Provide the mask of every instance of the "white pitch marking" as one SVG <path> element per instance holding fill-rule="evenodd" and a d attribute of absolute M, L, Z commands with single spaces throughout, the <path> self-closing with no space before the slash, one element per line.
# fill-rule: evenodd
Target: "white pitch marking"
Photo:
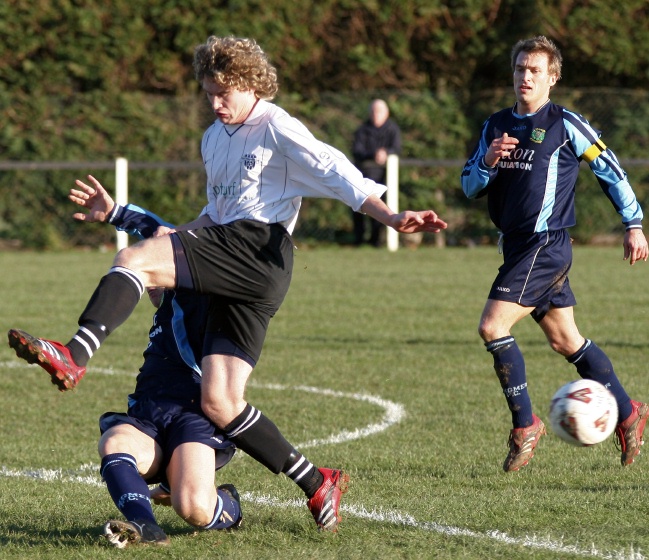
<path fill-rule="evenodd" d="M 24 478 L 36 480 L 41 480 L 46 482 L 55 481 L 81 483 L 93 486 L 100 487 L 104 486 L 103 482 L 96 474 L 99 469 L 99 464 L 83 464 L 78 470 L 46 469 L 24 469 L 20 470 L 10 469 L 5 466 L 0 466 L 0 477 L 13 478 Z M 94 473 L 92 474 L 83 474 L 85 473 Z"/>
<path fill-rule="evenodd" d="M 410 527 L 441 534 L 451 537 L 457 536 L 491 540 L 505 544 L 524 546 L 530 548 L 605 560 L 647 560 L 643 554 L 633 550 L 608 552 L 599 550 L 593 545 L 588 550 L 575 545 L 567 545 L 549 538 L 536 536 L 513 537 L 498 530 L 490 530 L 483 532 L 426 521 L 418 521 L 410 515 L 391 510 L 368 510 L 362 506 L 356 506 L 344 503 L 340 507 L 340 511 L 354 517 L 376 522 Z M 349 393 L 304 386 L 287 386 L 275 384 L 257 384 L 252 381 L 249 385 L 258 388 L 276 390 L 297 390 L 341 398 L 349 398 L 373 403 L 386 410 L 382 421 L 354 431 L 343 431 L 327 438 L 309 441 L 295 446 L 302 448 L 354 440 L 377 433 L 402 420 L 406 412 L 402 405 L 370 395 L 354 393 Z M 65 482 L 82 483 L 102 488 L 103 483 L 98 477 L 85 473 L 89 471 L 97 472 L 99 465 L 85 464 L 76 471 L 67 470 L 35 469 L 15 470 L 0 466 L 0 477 L 20 477 L 46 481 L 59 480 Z M 269 496 L 245 492 L 241 494 L 242 500 L 266 506 L 287 509 L 301 509 L 305 506 L 301 500 L 289 500 L 283 501 Z M 93 372 L 109 375 L 127 374 L 134 377 L 137 375 L 103 368 L 93 368 Z M 29 365 L 13 362 L 0 362 L 2 368 L 29 367 Z"/>
<path fill-rule="evenodd" d="M 483 540 L 491 540 L 501 544 L 522 546 L 533 549 L 545 550 L 559 554 L 568 554 L 605 560 L 646 560 L 645 556 L 633 550 L 609 552 L 597 549 L 594 545 L 588 549 L 535 535 L 519 537 L 515 537 L 497 530 L 490 530 L 482 532 L 441 524 L 435 522 L 419 521 L 412 516 L 393 510 L 368 510 L 362 506 L 358 506 L 346 503 L 340 506 L 341 513 L 369 521 L 413 528 L 436 533 L 451 537 L 466 537 Z M 104 483 L 96 476 L 85 474 L 89 471 L 97 472 L 99 465 L 85 464 L 78 471 L 66 470 L 39 469 L 18 471 L 0 467 L 0 477 L 20 477 L 35 480 L 51 481 L 58 480 L 63 482 L 82 483 L 101 488 Z M 244 491 L 240 496 L 243 501 L 280 509 L 304 509 L 304 500 L 280 500 L 271 496 Z"/>
<path fill-rule="evenodd" d="M 342 443 L 370 436 L 385 430 L 394 424 L 399 423 L 405 416 L 405 408 L 400 404 L 371 395 L 358 393 L 349 393 L 307 386 L 288 386 L 276 384 L 259 384 L 252 382 L 247 385 L 252 387 L 265 389 L 302 391 L 339 398 L 349 398 L 355 400 L 369 402 L 386 410 L 381 422 L 373 424 L 351 431 L 344 430 L 337 434 L 332 435 L 326 438 L 311 440 L 304 443 L 296 444 L 295 447 L 300 449 L 330 444 Z"/>
<path fill-rule="evenodd" d="M 645 556 L 631 548 L 628 553 L 624 551 L 618 551 L 610 552 L 599 550 L 593 545 L 588 549 L 582 548 L 576 545 L 567 545 L 552 539 L 535 535 L 519 537 L 510 536 L 503 532 L 496 530 L 491 530 L 480 532 L 458 527 L 440 524 L 435 522 L 418 521 L 413 516 L 392 510 L 375 510 L 369 511 L 362 506 L 356 506 L 348 504 L 340 504 L 340 512 L 355 517 L 377 522 L 410 527 L 441 534 L 451 537 L 468 537 L 478 539 L 493 540 L 503 544 L 524 546 L 529 548 L 546 550 L 560 554 L 569 554 L 606 560 L 646 560 Z M 303 502 L 296 500 L 282 501 L 267 495 L 259 495 L 248 492 L 243 492 L 240 497 L 244 500 L 263 505 L 286 509 L 303 509 Z"/>
<path fill-rule="evenodd" d="M 260 384 L 253 381 L 247 385 L 255 388 L 284 391 L 289 390 L 308 392 L 338 398 L 348 398 L 354 400 L 368 402 L 382 408 L 385 412 L 381 421 L 352 431 L 345 430 L 325 438 L 312 440 L 294 445 L 297 449 L 304 449 L 323 445 L 343 443 L 370 436 L 385 430 L 391 426 L 402 421 L 405 416 L 405 409 L 403 405 L 373 395 L 358 393 L 349 393 L 308 386 L 290 386 L 278 384 Z M 125 372 L 108 368 L 92 368 L 91 373 L 99 373 L 105 375 L 125 375 L 136 377 L 136 373 Z M 0 362 L 0 367 L 40 367 L 36 365 L 31 365 L 18 362 Z"/>

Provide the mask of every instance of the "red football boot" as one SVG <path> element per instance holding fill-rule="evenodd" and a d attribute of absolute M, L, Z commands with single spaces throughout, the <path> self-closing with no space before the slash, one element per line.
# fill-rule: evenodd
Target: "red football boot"
<path fill-rule="evenodd" d="M 503 466 L 504 471 L 509 472 L 517 471 L 522 467 L 528 464 L 529 460 L 534 456 L 534 450 L 541 436 L 547 433 L 544 423 L 536 415 L 532 415 L 533 419 L 532 425 L 524 428 L 516 428 L 511 430 L 508 442 L 510 449 Z"/>
<path fill-rule="evenodd" d="M 622 466 L 630 465 L 634 462 L 634 458 L 640 453 L 640 448 L 643 444 L 643 434 L 646 422 L 649 415 L 649 404 L 631 400 L 632 408 L 632 412 L 627 419 L 617 425 L 615 432 L 617 441 L 621 452 L 621 462 Z"/>
<path fill-rule="evenodd" d="M 341 496 L 347 491 L 348 487 L 349 475 L 338 469 L 331 469 L 322 468 L 318 469 L 324 478 L 324 482 L 312 497 L 308 500 L 307 505 L 314 518 L 319 530 L 323 530 L 332 532 L 336 532 L 341 519 L 339 512 L 339 508 Z"/>
<path fill-rule="evenodd" d="M 87 368 L 77 366 L 72 359 L 68 349 L 59 342 L 36 338 L 21 330 L 11 329 L 8 333 L 9 346 L 15 350 L 17 356 L 32 364 L 37 364 L 50 374 L 52 383 L 56 385 L 60 391 L 72 390 L 85 374 Z"/>

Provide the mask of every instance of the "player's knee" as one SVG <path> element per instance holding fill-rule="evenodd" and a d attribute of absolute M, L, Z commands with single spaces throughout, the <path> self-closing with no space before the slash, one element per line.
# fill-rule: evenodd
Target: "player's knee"
<path fill-rule="evenodd" d="M 201 405 L 203 412 L 206 416 L 220 428 L 222 428 L 228 423 L 225 417 L 225 409 L 222 402 L 216 399 L 210 398 L 210 395 L 203 394 L 202 396 Z"/>
<path fill-rule="evenodd" d="M 561 339 L 555 339 L 549 338 L 548 341 L 550 346 L 552 350 L 564 356 L 568 356 L 572 354 L 572 347 L 570 341 Z"/>
<path fill-rule="evenodd" d="M 134 256 L 132 248 L 127 247 L 120 250 L 116 255 L 113 262 L 114 266 L 119 266 L 131 269 L 134 265 Z"/>
<path fill-rule="evenodd" d="M 202 409 L 205 415 L 220 428 L 222 429 L 233 421 L 241 411 L 245 405 L 245 400 L 242 404 L 238 399 L 231 400 L 224 397 L 216 398 L 209 394 L 203 393 L 201 403 Z"/>
<path fill-rule="evenodd" d="M 484 319 L 479 322 L 478 328 L 478 333 L 481 338 L 486 342 L 488 342 L 497 338 L 498 338 L 497 334 L 492 323 Z"/>
<path fill-rule="evenodd" d="M 153 246 L 145 242 L 141 242 L 141 243 L 123 248 L 115 255 L 114 263 L 134 270 L 145 267 L 150 264 L 155 257 Z"/>
<path fill-rule="evenodd" d="M 143 250 L 135 249 L 128 247 L 118 252 L 113 262 L 113 267 L 118 267 L 127 269 L 133 273 L 144 286 L 163 285 L 161 275 L 157 272 L 145 272 L 145 270 L 150 269 L 152 265 L 147 259 L 146 255 Z M 158 283 L 154 283 L 154 280 L 161 281 Z"/>
<path fill-rule="evenodd" d="M 203 494 L 199 493 L 191 493 L 185 492 L 178 496 L 174 501 L 174 509 L 178 515 L 191 525 L 198 527 L 203 527 L 209 524 L 213 518 L 216 505 L 214 501 Z"/>

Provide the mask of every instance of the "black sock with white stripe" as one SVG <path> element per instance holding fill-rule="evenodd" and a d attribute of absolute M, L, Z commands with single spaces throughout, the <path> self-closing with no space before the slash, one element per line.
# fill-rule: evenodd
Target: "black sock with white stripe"
<path fill-rule="evenodd" d="M 324 482 L 324 477 L 316 467 L 298 451 L 294 450 L 289 457 L 282 471 L 298 485 L 305 493 L 307 498 L 311 498 Z"/>
<path fill-rule="evenodd" d="M 85 366 L 109 334 L 126 320 L 135 308 L 144 292 L 144 286 L 138 276 L 132 271 L 123 267 L 112 267 L 108 274 L 103 277 L 78 321 L 80 328 L 74 336 L 66 345 L 75 363 L 79 366 Z"/>
<path fill-rule="evenodd" d="M 283 436 L 275 424 L 250 404 L 247 404 L 242 413 L 224 428 L 226 435 L 235 445 L 276 474 L 283 472 L 297 484 L 306 494 L 310 498 L 322 484 L 324 479 L 318 469 L 292 446 Z"/>

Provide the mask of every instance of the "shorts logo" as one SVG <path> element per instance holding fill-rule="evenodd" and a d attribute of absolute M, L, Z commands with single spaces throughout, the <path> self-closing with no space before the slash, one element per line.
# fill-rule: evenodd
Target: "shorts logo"
<path fill-rule="evenodd" d="M 244 154 L 242 157 L 243 163 L 246 169 L 251 170 L 255 167 L 256 163 L 256 155 L 254 154 Z"/>
<path fill-rule="evenodd" d="M 495 288 L 499 291 L 505 292 L 509 292 L 511 291 L 510 288 L 499 286 L 498 286 Z"/>
<path fill-rule="evenodd" d="M 533 142 L 540 143 L 544 140 L 546 132 L 544 129 L 539 128 L 535 128 L 532 132 L 530 138 Z"/>

